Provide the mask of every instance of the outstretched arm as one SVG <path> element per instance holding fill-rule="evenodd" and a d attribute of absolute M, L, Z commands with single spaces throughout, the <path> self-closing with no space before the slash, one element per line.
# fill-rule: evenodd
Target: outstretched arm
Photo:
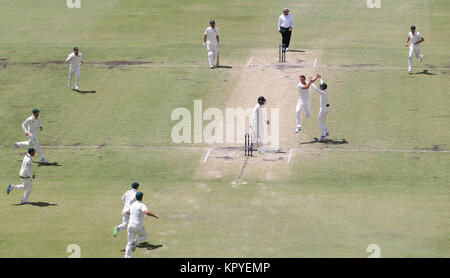
<path fill-rule="evenodd" d="M 405 46 L 408 46 L 409 44 L 410 38 L 409 35 L 406 41 Z"/>
<path fill-rule="evenodd" d="M 423 42 L 424 40 L 424 39 L 422 36 L 420 41 L 413 43 L 416 45 L 417 45 Z"/>
<path fill-rule="evenodd" d="M 158 219 L 160 217 L 158 215 L 154 214 L 147 210 L 146 210 L 143 212 L 147 215 Z"/>

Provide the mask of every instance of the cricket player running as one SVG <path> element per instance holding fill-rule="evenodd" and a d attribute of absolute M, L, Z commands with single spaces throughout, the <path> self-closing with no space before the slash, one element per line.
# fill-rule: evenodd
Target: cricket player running
<path fill-rule="evenodd" d="M 203 46 L 206 47 L 208 56 L 209 65 L 212 70 L 214 67 L 214 62 L 217 56 L 217 62 L 216 66 L 219 66 L 219 32 L 218 28 L 215 27 L 215 21 L 211 19 L 210 23 L 210 27 L 207 27 L 204 34 L 204 39 Z"/>
<path fill-rule="evenodd" d="M 69 78 L 68 87 L 71 88 L 72 81 L 74 73 L 75 75 L 76 73 L 76 80 L 75 89 L 79 91 L 79 81 L 81 66 L 83 63 L 83 59 L 82 61 L 83 55 L 79 52 L 79 48 L 75 46 L 73 49 L 73 52 L 69 54 L 66 60 L 66 62 L 70 64 L 69 69 Z"/>
<path fill-rule="evenodd" d="M 124 207 L 122 213 L 122 224 L 119 225 L 114 227 L 113 232 L 113 237 L 116 237 L 118 233 L 119 232 L 126 229 L 128 226 L 129 219 L 129 215 L 127 213 L 129 210 L 131 206 L 136 200 L 136 194 L 139 187 L 139 183 L 135 182 L 134 181 L 131 185 L 132 189 L 129 190 L 124 193 L 121 199 L 124 203 Z"/>
<path fill-rule="evenodd" d="M 301 113 L 304 108 L 305 112 L 305 117 L 308 118 L 310 117 L 311 111 L 310 97 L 309 88 L 313 81 L 311 80 L 310 79 L 307 83 L 306 81 L 306 77 L 304 75 L 300 75 L 299 80 L 300 78 L 300 84 L 299 82 L 297 88 L 298 86 L 299 98 L 296 107 L 296 125 L 297 125 L 295 133 L 299 133 L 302 129 L 301 120 Z"/>
<path fill-rule="evenodd" d="M 319 121 L 319 127 L 321 131 L 321 135 L 318 141 L 322 141 L 326 138 L 325 137 L 329 136 L 329 133 L 326 127 L 326 122 L 325 124 L 326 119 L 329 109 L 328 96 L 327 85 L 322 79 L 320 74 L 317 74 L 316 78 L 312 79 L 312 77 L 309 78 L 314 82 L 319 78 L 320 78 L 320 83 L 319 88 L 313 83 L 311 84 L 315 90 L 316 91 L 320 94 L 320 100 Z"/>
<path fill-rule="evenodd" d="M 264 145 L 263 147 L 264 138 L 264 123 L 270 124 L 270 121 L 265 118 L 263 111 L 263 107 L 267 101 L 263 96 L 258 97 L 258 102 L 255 106 L 253 110 L 250 126 L 253 135 L 252 138 L 253 144 L 256 137 L 256 142 L 258 145 L 258 150 L 261 155 L 264 151 Z"/>
<path fill-rule="evenodd" d="M 144 218 L 144 214 L 152 217 L 159 218 L 159 216 L 154 214 L 149 211 L 146 205 L 142 203 L 143 197 L 143 192 L 137 192 L 135 196 L 137 200 L 130 207 L 127 213 L 130 217 L 128 227 L 128 238 L 125 253 L 125 258 L 131 258 L 131 255 L 135 250 L 137 244 L 146 240 L 147 237 L 145 228 L 143 225 Z M 137 234 L 139 237 L 136 239 Z"/>
<path fill-rule="evenodd" d="M 38 143 L 37 135 L 39 128 L 42 132 L 42 127 L 40 117 L 40 110 L 36 108 L 32 110 L 32 115 L 25 120 L 22 124 L 22 129 L 24 130 L 25 134 L 25 135 L 29 137 L 29 141 L 16 142 L 14 143 L 13 148 L 15 149 L 20 146 L 26 146 L 33 145 L 36 149 L 40 157 L 42 163 L 48 163 L 48 161 L 43 155 L 41 149 L 39 141 Z"/>
<path fill-rule="evenodd" d="M 421 34 L 417 31 L 416 32 L 416 28 L 413 24 L 410 28 L 411 30 L 408 35 L 407 41 L 406 41 L 405 45 L 406 47 L 410 46 L 408 62 L 408 72 L 412 72 L 412 60 L 413 54 L 415 55 L 419 62 L 422 62 L 424 57 L 423 54 L 420 54 L 421 50 L 420 44 L 424 41 L 424 39 Z M 410 44 L 409 46 L 409 42 L 411 42 Z"/>
<path fill-rule="evenodd" d="M 23 198 L 20 203 L 20 205 L 26 204 L 30 204 L 29 199 L 32 189 L 32 181 L 35 177 L 35 176 L 32 172 L 32 162 L 33 164 L 32 158 L 35 154 L 35 149 L 33 148 L 29 148 L 27 153 L 24 157 L 19 175 L 23 183 L 19 185 L 15 185 L 9 184 L 6 192 L 9 196 L 9 193 L 13 190 L 25 190 L 25 193 Z"/>

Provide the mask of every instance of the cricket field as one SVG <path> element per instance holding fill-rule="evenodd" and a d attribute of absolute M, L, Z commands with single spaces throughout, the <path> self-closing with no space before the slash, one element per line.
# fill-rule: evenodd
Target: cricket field
<path fill-rule="evenodd" d="M 379 8 L 369 8 L 366 0 L 313 0 L 291 1 L 261 0 L 115 0 L 81 1 L 81 8 L 68 8 L 66 0 L 18 1 L 0 0 L 1 45 L 0 52 L 0 257 L 69 257 L 73 251 L 67 246 L 75 244 L 81 257 L 123 258 L 126 241 L 126 231 L 113 238 L 113 227 L 121 223 L 122 195 L 134 181 L 139 181 L 145 204 L 161 219 L 145 218 L 148 240 L 136 248 L 133 257 L 386 257 L 450 257 L 450 251 L 450 77 L 450 2 L 446 0 L 381 0 Z M 268 99 L 268 109 L 279 108 L 279 137 L 281 152 L 244 157 L 242 136 L 233 144 L 200 142 L 174 143 L 171 129 L 180 121 L 172 119 L 172 112 L 179 107 L 190 110 L 194 121 L 194 101 L 202 100 L 202 110 L 217 108 L 225 114 L 227 108 L 252 108 L 261 94 Z M 51 164 L 40 164 L 37 155 L 33 167 L 35 178 L 29 205 L 19 205 L 23 191 L 6 192 L 7 185 L 20 183 L 18 175 L 26 148 L 12 149 L 13 142 L 26 140 L 21 125 L 35 107 L 41 110 L 43 129 L 38 136 L 44 154 Z M 312 114 L 299 134 L 294 134 L 298 76 L 321 73 L 328 85 L 330 108 L 327 121 L 331 139 L 317 143 L 319 95 L 311 90 Z M 289 7 L 295 21 L 290 47 L 297 51 L 287 52 L 286 63 L 279 63 L 277 21 L 283 7 Z M 209 69 L 203 44 L 203 32 L 213 18 L 220 31 L 220 68 Z M 404 45 L 413 23 L 425 39 L 421 49 L 425 60 L 420 64 L 415 57 L 412 75 L 407 72 L 408 49 Z M 67 88 L 68 65 L 64 61 L 75 45 L 84 57 L 78 92 Z M 211 121 L 203 120 L 204 128 Z"/>

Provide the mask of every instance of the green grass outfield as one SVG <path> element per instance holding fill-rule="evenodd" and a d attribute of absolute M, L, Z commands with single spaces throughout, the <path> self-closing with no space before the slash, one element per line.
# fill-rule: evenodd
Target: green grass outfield
<path fill-rule="evenodd" d="M 0 22 L 2 37 L 0 48 L 0 230 L 0 257 L 67 257 L 66 248 L 70 243 L 80 245 L 82 257 L 123 257 L 126 240 L 125 232 L 112 239 L 112 227 L 121 222 L 121 196 L 131 182 L 140 181 L 145 202 L 161 219 L 146 218 L 149 247 L 138 248 L 132 257 L 367 257 L 366 247 L 372 243 L 380 245 L 382 257 L 450 257 L 450 173 L 450 152 L 401 152 L 407 150 L 450 149 L 450 101 L 448 97 L 450 62 L 448 21 L 450 16 L 450 3 L 444 0 L 381 1 L 381 9 L 367 9 L 365 0 L 331 1 L 255 1 L 161 1 L 132 0 L 82 1 L 81 9 L 68 9 L 64 1 L 0 1 Z M 47 203 L 51 206 L 15 206 L 24 193 L 13 191 L 8 197 L 4 191 L 9 183 L 16 183 L 24 149 L 12 151 L 12 142 L 25 139 L 20 125 L 34 107 L 41 108 L 44 131 L 38 137 L 42 145 L 63 146 L 78 144 L 82 146 L 176 146 L 171 141 L 171 111 L 177 107 L 192 109 L 194 99 L 202 99 L 204 107 L 224 107 L 239 75 L 239 68 L 246 66 L 252 48 L 276 48 L 280 40 L 275 26 L 283 6 L 291 8 L 296 25 L 292 40 L 293 48 L 321 50 L 319 62 L 329 85 L 333 112 L 329 114 L 328 124 L 333 138 L 345 138 L 350 144 L 328 147 L 337 151 L 311 151 L 295 154 L 287 175 L 267 181 L 264 174 L 247 176 L 247 184 L 234 189 L 230 184 L 237 174 L 218 178 L 201 178 L 195 173 L 204 156 L 204 149 L 123 149 L 101 148 L 43 149 L 45 156 L 62 166 L 33 166 L 36 176 L 30 201 Z M 202 42 L 203 33 L 211 18 L 215 18 L 221 34 L 221 63 L 234 68 L 209 70 Z M 414 66 L 429 68 L 428 72 L 408 75 L 406 70 L 408 49 L 403 46 L 411 24 L 415 24 L 426 40 L 423 46 L 424 62 Z M 85 58 L 80 81 L 81 89 L 95 93 L 80 94 L 66 88 L 68 66 L 48 61 L 64 61 L 74 45 L 78 45 Z M 147 65 L 110 67 L 107 61 L 145 61 Z M 350 65 L 377 64 L 372 68 L 332 68 L 325 65 Z M 317 134 L 317 115 L 306 126 L 312 136 Z M 396 150 L 400 152 L 372 152 L 377 149 Z"/>

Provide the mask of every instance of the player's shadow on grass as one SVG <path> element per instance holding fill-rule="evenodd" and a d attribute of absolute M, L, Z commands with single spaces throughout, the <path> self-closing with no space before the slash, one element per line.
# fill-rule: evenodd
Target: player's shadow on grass
<path fill-rule="evenodd" d="M 136 245 L 136 248 L 146 248 L 148 250 L 154 250 L 162 247 L 164 246 L 160 244 L 158 245 L 154 245 L 147 242 L 143 242 Z M 125 252 L 125 249 L 124 249 L 119 252 Z"/>
<path fill-rule="evenodd" d="M 95 94 L 96 92 L 96 90 L 85 90 L 87 91 L 73 89 L 72 90 L 80 94 Z"/>
<path fill-rule="evenodd" d="M 307 52 L 305 50 L 293 49 L 290 49 L 286 50 L 286 52 Z"/>
<path fill-rule="evenodd" d="M 38 165 L 38 167 L 45 166 L 63 166 L 57 162 L 46 163 L 40 162 L 36 162 Z"/>
<path fill-rule="evenodd" d="M 15 206 L 19 206 L 30 205 L 35 206 L 42 207 L 57 206 L 57 204 L 52 204 L 45 202 L 31 202 L 28 204 L 22 204 L 24 205 L 18 204 L 12 204 Z"/>
<path fill-rule="evenodd" d="M 427 70 L 423 70 L 422 72 L 418 72 L 412 73 L 410 74 L 418 74 L 433 75 L 437 75 L 433 73 L 432 73 Z"/>
<path fill-rule="evenodd" d="M 214 68 L 219 68 L 230 69 L 233 67 L 231 66 L 226 66 L 221 65 L 217 66 L 214 66 Z"/>
<path fill-rule="evenodd" d="M 345 139 L 339 139 L 341 140 L 335 139 L 325 139 L 321 141 L 318 140 L 318 138 L 314 138 L 314 140 L 307 142 L 303 142 L 299 144 L 309 144 L 320 143 L 330 145 L 337 145 L 348 144 L 348 141 Z"/>

